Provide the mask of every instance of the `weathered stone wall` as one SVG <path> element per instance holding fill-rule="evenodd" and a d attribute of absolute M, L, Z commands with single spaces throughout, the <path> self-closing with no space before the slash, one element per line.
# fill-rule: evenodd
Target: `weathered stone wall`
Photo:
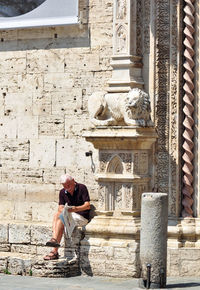
<path fill-rule="evenodd" d="M 90 127 L 87 111 L 87 97 L 94 91 L 102 90 L 111 75 L 111 68 L 109 63 L 112 52 L 112 1 L 107 0 L 99 1 L 89 1 L 83 0 L 79 2 L 83 25 L 49 28 L 41 28 L 17 30 L 0 31 L 0 137 L 1 141 L 0 152 L 0 194 L 1 198 L 0 207 L 0 219 L 9 219 L 41 221 L 49 221 L 51 214 L 55 209 L 60 188 L 59 176 L 67 171 L 73 175 L 77 181 L 87 184 L 93 201 L 97 200 L 96 191 L 97 186 L 94 179 L 94 175 L 91 169 L 91 159 L 85 156 L 86 151 L 92 150 L 94 161 L 97 153 L 90 144 L 82 138 L 82 133 Z"/>

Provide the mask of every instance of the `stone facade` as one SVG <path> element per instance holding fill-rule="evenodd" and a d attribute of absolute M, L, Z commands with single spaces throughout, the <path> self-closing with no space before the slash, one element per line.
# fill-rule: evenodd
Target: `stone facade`
<path fill-rule="evenodd" d="M 78 182 L 85 183 L 88 187 L 96 216 L 86 228 L 85 237 L 81 242 L 79 261 L 82 272 L 88 274 L 139 277 L 140 273 L 139 256 L 140 208 L 140 197 L 142 192 L 148 190 L 168 193 L 169 199 L 168 254 L 168 275 L 199 275 L 199 266 L 198 259 L 200 250 L 199 239 L 199 147 L 198 143 L 199 119 L 199 22 L 199 3 L 195 2 L 196 21 L 194 25 L 196 31 L 195 50 L 194 129 L 194 181 L 193 204 L 194 218 L 181 219 L 182 160 L 182 140 L 183 103 L 182 99 L 183 77 L 183 31 L 184 3 L 176 0 L 90 0 L 79 0 L 80 24 L 71 26 L 12 30 L 0 31 L 0 143 L 0 220 L 0 272 L 4 271 L 10 265 L 20 265 L 19 259 L 25 259 L 28 271 L 22 269 L 20 273 L 28 274 L 33 268 L 29 257 L 16 257 L 21 254 L 44 255 L 48 250 L 43 246 L 50 235 L 50 225 L 53 214 L 57 208 L 58 194 L 60 189 L 59 176 L 68 171 Z M 137 131 L 136 127 L 127 129 L 124 125 L 113 128 L 94 128 L 90 121 L 87 104 L 89 96 L 102 90 L 109 94 L 125 94 L 133 88 L 140 88 L 150 96 L 152 126 L 149 130 L 148 141 L 152 144 L 147 148 L 140 132 L 138 142 L 134 141 L 133 132 Z M 68 264 L 49 266 L 40 261 L 35 264 L 35 272 L 39 275 L 50 275 L 49 268 L 64 267 L 66 275 L 70 275 Z M 92 154 L 91 158 L 84 154 L 91 150 Z M 9 267 L 14 272 L 20 267 Z M 76 263 L 74 271 L 79 271 Z M 14 254 L 17 260 L 12 260 Z"/>

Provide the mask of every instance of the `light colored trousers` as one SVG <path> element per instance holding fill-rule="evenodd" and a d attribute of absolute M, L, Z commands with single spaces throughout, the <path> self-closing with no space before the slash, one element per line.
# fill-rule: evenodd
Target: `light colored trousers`
<path fill-rule="evenodd" d="M 89 221 L 82 216 L 74 212 L 68 212 L 68 209 L 66 208 L 65 207 L 59 217 L 63 223 L 64 225 L 65 233 L 67 234 L 68 238 L 72 238 L 71 237 L 73 231 L 76 226 L 85 226 L 88 222 Z"/>

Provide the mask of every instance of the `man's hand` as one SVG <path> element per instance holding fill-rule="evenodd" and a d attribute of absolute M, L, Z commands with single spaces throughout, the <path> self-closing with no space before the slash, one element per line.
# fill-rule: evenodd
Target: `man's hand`
<path fill-rule="evenodd" d="M 91 209 L 90 208 L 90 202 L 88 201 L 83 204 L 84 205 L 78 206 L 73 206 L 73 207 L 68 209 L 68 212 L 77 212 L 87 210 Z"/>

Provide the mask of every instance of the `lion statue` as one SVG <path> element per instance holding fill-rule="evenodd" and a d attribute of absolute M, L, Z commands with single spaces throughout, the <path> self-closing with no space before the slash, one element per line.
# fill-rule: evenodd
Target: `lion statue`
<path fill-rule="evenodd" d="M 149 95 L 140 89 L 138 88 L 132 88 L 129 93 L 112 93 L 96 92 L 91 95 L 88 100 L 88 108 L 90 116 L 91 122 L 96 126 L 123 125 L 144 127 L 147 126 L 153 126 L 150 117 L 150 104 Z"/>

